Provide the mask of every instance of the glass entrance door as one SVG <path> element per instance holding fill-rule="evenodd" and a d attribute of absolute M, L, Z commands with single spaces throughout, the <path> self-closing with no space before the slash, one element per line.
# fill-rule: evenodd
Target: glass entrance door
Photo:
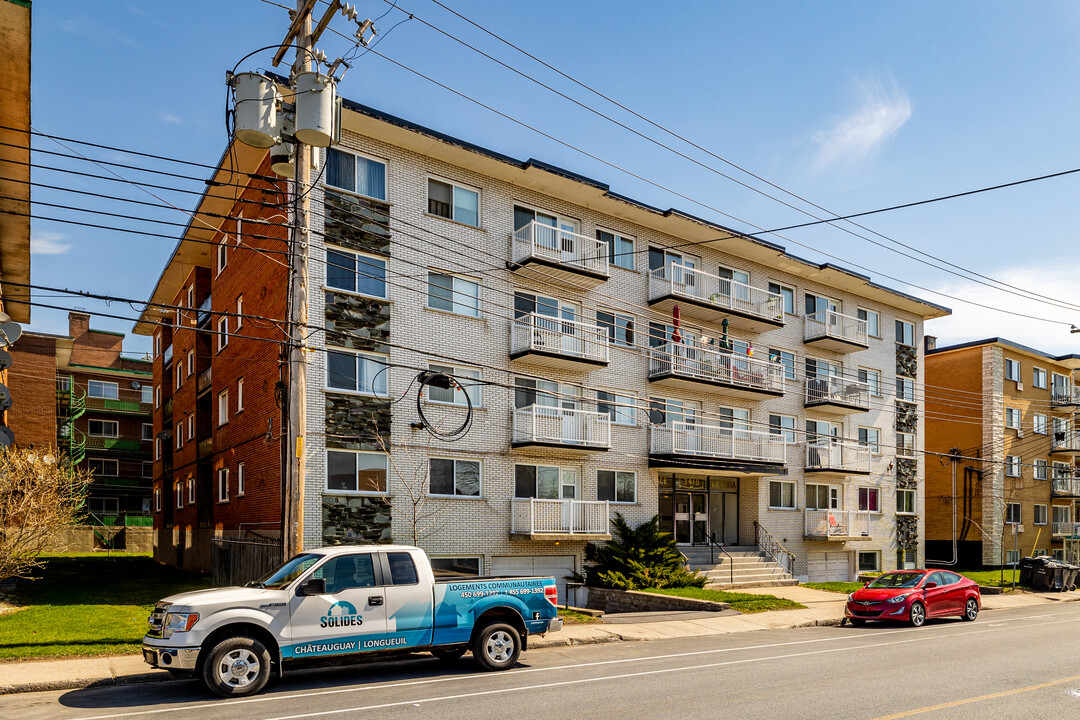
<path fill-rule="evenodd" d="M 691 502 L 692 544 L 697 545 L 703 545 L 708 544 L 709 538 L 709 518 L 707 510 L 707 502 L 708 496 L 703 493 L 694 493 L 690 495 Z"/>
<path fill-rule="evenodd" d="M 674 534 L 677 543 L 685 544 L 690 543 L 691 539 L 690 529 L 691 525 L 690 497 L 690 493 L 676 493 L 674 499 L 674 519 L 675 523 Z"/>

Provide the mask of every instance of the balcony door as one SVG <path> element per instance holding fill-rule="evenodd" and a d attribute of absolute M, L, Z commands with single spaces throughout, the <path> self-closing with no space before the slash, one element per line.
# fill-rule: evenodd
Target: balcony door
<path fill-rule="evenodd" d="M 806 441 L 810 447 L 807 458 L 810 465 L 821 467 L 840 467 L 841 451 L 839 444 L 839 425 L 823 421 L 806 420 Z"/>
<path fill-rule="evenodd" d="M 838 321 L 837 315 L 840 311 L 840 302 L 829 298 L 806 293 L 805 296 L 805 310 L 806 314 L 820 321 L 835 325 Z"/>
<path fill-rule="evenodd" d="M 514 304 L 515 320 L 529 316 L 533 317 L 533 333 L 532 346 L 541 349 L 579 356 L 584 353 L 584 339 L 578 324 L 581 314 L 580 305 L 555 298 L 520 292 L 515 292 Z"/>
<path fill-rule="evenodd" d="M 718 270 L 718 275 L 721 279 L 720 286 L 720 293 L 739 303 L 748 304 L 750 300 L 749 274 L 745 272 L 721 266 Z"/>

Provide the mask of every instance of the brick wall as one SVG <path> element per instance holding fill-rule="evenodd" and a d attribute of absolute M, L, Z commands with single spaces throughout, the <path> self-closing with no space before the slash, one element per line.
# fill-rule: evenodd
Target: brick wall
<path fill-rule="evenodd" d="M 57 441 L 56 390 L 56 338 L 27 332 L 9 350 L 14 363 L 7 373 L 6 383 L 12 395 L 12 408 L 7 411 L 7 424 L 14 432 L 16 442 L 20 447 L 54 447 Z"/>

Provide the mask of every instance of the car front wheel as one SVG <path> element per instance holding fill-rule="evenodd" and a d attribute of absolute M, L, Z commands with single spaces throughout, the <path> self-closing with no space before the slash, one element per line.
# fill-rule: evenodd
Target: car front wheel
<path fill-rule="evenodd" d="M 925 606 L 920 602 L 914 602 L 911 607 L 909 614 L 910 622 L 913 627 L 920 627 L 924 625 L 926 618 L 926 613 Z"/>
<path fill-rule="evenodd" d="M 969 598 L 967 601 L 962 619 L 966 621 L 975 621 L 979 612 L 978 602 L 973 598 Z"/>

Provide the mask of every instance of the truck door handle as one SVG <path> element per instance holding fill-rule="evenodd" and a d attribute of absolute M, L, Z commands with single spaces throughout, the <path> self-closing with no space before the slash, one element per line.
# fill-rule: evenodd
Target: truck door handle
<path fill-rule="evenodd" d="M 383 605 L 384 599 L 382 596 L 369 596 L 368 600 L 368 604 L 372 606 L 379 606 Z"/>

